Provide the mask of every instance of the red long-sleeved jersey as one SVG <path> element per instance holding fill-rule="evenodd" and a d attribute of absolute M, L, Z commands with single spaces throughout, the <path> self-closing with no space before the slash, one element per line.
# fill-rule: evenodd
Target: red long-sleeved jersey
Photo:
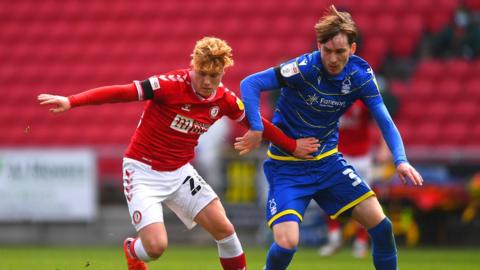
<path fill-rule="evenodd" d="M 189 70 L 185 69 L 170 72 L 141 81 L 134 81 L 134 84 L 98 88 L 68 97 L 72 107 L 90 104 L 99 104 L 109 102 L 116 102 L 140 100 L 148 100 L 140 121 L 127 149 L 125 156 L 151 165 L 153 169 L 160 171 L 172 171 L 191 161 L 194 157 L 194 149 L 198 142 L 199 136 L 207 131 L 212 124 L 223 116 L 227 116 L 231 119 L 246 124 L 243 103 L 236 95 L 221 84 L 209 97 L 205 98 L 197 94 L 192 87 Z M 290 152 L 295 150 L 296 142 L 286 136 L 272 124 L 264 120 L 265 128 L 264 137 Z"/>

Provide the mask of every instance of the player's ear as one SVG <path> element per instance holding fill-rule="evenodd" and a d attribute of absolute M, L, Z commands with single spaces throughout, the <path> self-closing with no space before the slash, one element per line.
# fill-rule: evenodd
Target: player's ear
<path fill-rule="evenodd" d="M 322 44 L 319 42 L 317 42 L 317 47 L 320 52 L 321 48 Z"/>
<path fill-rule="evenodd" d="M 351 45 L 350 51 L 350 55 L 354 54 L 356 50 L 357 46 L 356 42 L 353 42 Z"/>

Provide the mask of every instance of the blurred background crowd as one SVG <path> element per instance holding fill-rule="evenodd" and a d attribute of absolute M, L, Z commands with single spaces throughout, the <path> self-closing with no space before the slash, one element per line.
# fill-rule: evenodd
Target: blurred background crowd
<path fill-rule="evenodd" d="M 358 55 L 367 60 L 373 68 L 389 109 L 403 137 L 409 159 L 422 173 L 426 184 L 422 189 L 401 185 L 379 143 L 374 143 L 375 166 L 372 185 L 393 221 L 398 241 L 407 245 L 480 245 L 480 78 L 480 0 L 366 0 L 362 1 L 262 0 L 225 1 L 171 0 L 111 1 L 1 0 L 0 5 L 0 82 L 2 87 L 0 103 L 0 244 L 19 243 L 101 244 L 118 243 L 132 230 L 123 196 L 121 164 L 123 153 L 137 125 L 143 106 L 141 102 L 74 109 L 67 114 L 53 116 L 36 103 L 36 95 L 46 92 L 68 95 L 98 86 L 127 83 L 188 66 L 194 42 L 204 36 L 216 36 L 226 40 L 233 48 L 235 66 L 226 72 L 223 83 L 238 94 L 240 80 L 250 73 L 266 68 L 315 49 L 314 25 L 331 2 L 339 9 L 350 12 L 360 31 Z M 232 142 L 245 131 L 227 120 L 214 125 L 207 136 L 202 137 L 195 162 L 200 172 L 222 198 L 243 242 L 263 244 L 265 240 L 263 211 L 265 187 L 261 165 L 266 155 L 263 149 L 242 159 L 233 151 Z M 172 214 L 167 214 L 166 222 L 172 242 L 201 242 L 209 240 L 199 232 L 188 233 Z M 320 216 L 303 226 L 303 244 L 316 246 L 325 241 L 325 220 Z M 275 97 L 267 94 L 262 100 L 262 109 L 267 117 L 271 115 Z M 376 126 L 372 126 L 373 140 L 378 141 L 379 136 Z M 343 235 L 351 235 L 347 225 Z"/>

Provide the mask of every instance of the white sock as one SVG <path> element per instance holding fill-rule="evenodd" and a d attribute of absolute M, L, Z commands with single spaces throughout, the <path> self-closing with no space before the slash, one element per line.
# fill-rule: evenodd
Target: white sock
<path fill-rule="evenodd" d="M 225 238 L 220 240 L 216 240 L 218 248 L 219 256 L 221 258 L 231 258 L 239 256 L 239 255 L 243 254 L 243 250 L 240 242 L 235 232 L 233 234 Z"/>
<path fill-rule="evenodd" d="M 153 259 L 148 255 L 143 246 L 140 238 L 136 238 L 136 239 L 134 242 L 134 250 L 138 259 L 145 262 L 152 261 Z"/>
<path fill-rule="evenodd" d="M 335 230 L 330 231 L 328 237 L 329 243 L 333 244 L 337 244 L 341 243 L 341 236 L 342 238 L 341 231 L 339 229 L 335 229 Z"/>

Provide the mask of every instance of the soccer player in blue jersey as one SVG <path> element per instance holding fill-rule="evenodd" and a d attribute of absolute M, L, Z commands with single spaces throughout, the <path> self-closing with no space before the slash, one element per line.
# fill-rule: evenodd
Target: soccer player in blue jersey
<path fill-rule="evenodd" d="M 281 94 L 276 106 L 272 122 L 292 138 L 315 137 L 320 140 L 321 145 L 310 160 L 302 160 L 292 156 L 276 145 L 271 145 L 267 153 L 269 158 L 264 162 L 264 171 L 269 184 L 269 192 L 266 204 L 266 217 L 268 224 L 273 230 L 274 242 L 269 249 L 264 270 L 278 270 L 287 268 L 296 251 L 299 240 L 299 224 L 302 220 L 305 209 L 312 199 L 327 213 L 334 219 L 343 213 L 350 215 L 367 229 L 372 241 L 373 262 L 377 270 L 397 270 L 397 252 L 390 220 L 386 217 L 374 193 L 368 185 L 344 159 L 337 149 L 338 139 L 338 119 L 356 99 L 361 99 L 371 112 L 378 124 L 394 158 L 398 174 L 405 184 L 409 180 L 415 185 L 422 185 L 423 180 L 419 173 L 408 163 L 401 138 L 383 102 L 372 70 L 366 61 L 355 55 L 357 30 L 350 14 L 346 12 L 340 12 L 332 5 L 315 26 L 318 47 L 318 51 L 302 55 L 275 67 L 250 75 L 241 82 L 241 91 L 248 119 L 251 124 L 251 129 L 236 141 L 235 147 L 242 155 L 256 148 L 261 141 L 263 128 L 259 106 L 259 99 L 261 91 L 281 88 Z"/>

